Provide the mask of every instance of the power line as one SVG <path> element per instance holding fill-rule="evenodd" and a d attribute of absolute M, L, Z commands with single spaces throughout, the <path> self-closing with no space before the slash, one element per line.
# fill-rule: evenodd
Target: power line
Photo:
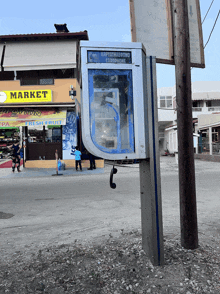
<path fill-rule="evenodd" d="M 204 20 L 205 22 L 206 17 L 208 14 L 211 7 L 214 1 L 214 0 L 212 2 L 212 3 L 211 3 L 209 8 L 202 22 L 203 25 Z"/>
<path fill-rule="evenodd" d="M 209 41 L 211 37 L 213 31 L 217 22 L 220 12 L 220 9 L 219 11 L 214 24 L 212 30 L 206 43 L 204 47 L 204 50 Z"/>

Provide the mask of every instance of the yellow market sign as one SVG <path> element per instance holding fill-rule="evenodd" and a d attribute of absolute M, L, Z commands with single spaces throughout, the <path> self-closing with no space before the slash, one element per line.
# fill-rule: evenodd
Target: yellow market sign
<path fill-rule="evenodd" d="M 0 104 L 3 103 L 11 104 L 18 103 L 24 103 L 43 102 L 52 102 L 52 90 L 26 90 L 22 91 L 0 91 Z"/>

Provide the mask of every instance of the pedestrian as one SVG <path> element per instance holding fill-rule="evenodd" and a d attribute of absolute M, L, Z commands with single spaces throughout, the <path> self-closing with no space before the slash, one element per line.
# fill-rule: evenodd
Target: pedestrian
<path fill-rule="evenodd" d="M 13 151 L 12 156 L 12 172 L 14 173 L 16 166 L 17 163 L 17 171 L 20 172 L 21 172 L 20 167 L 20 153 L 21 147 L 19 143 L 19 141 L 15 141 L 17 142 L 13 144 L 9 146 L 8 145 L 8 149 L 11 149 Z"/>
<path fill-rule="evenodd" d="M 95 158 L 93 154 L 89 153 L 90 167 L 90 168 L 87 169 L 90 170 L 96 169 Z"/>
<path fill-rule="evenodd" d="M 77 172 L 78 170 L 78 164 L 80 168 L 80 171 L 82 171 L 81 160 L 81 155 L 82 155 L 80 151 L 79 152 L 79 148 L 77 145 L 75 148 L 76 150 L 74 151 L 75 159 L 75 167 Z"/>

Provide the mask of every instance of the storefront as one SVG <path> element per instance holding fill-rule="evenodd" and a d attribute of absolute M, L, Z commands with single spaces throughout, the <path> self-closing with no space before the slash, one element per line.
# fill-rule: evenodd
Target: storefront
<path fill-rule="evenodd" d="M 71 149 L 78 144 L 79 132 L 76 109 L 76 101 L 80 101 L 80 87 L 79 83 L 80 69 L 79 56 L 80 58 L 79 45 L 80 40 L 88 40 L 88 36 L 87 31 L 70 33 L 65 25 L 55 25 L 57 32 L 55 33 L 0 36 L 0 58 L 1 62 L 0 75 L 0 150 L 7 150 L 7 146 L 16 141 L 19 136 L 24 149 L 24 158 L 26 162 L 26 167 L 30 166 L 34 161 L 34 167 L 40 166 L 44 163 L 43 167 L 50 167 L 50 162 L 55 161 L 55 152 L 57 149 L 59 158 L 63 160 L 71 161 L 74 166 L 74 155 L 71 154 Z M 69 93 L 72 88 L 77 96 L 71 97 Z"/>
<path fill-rule="evenodd" d="M 7 152 L 6 147 L 16 141 L 20 138 L 20 143 L 24 148 L 24 156 L 25 160 L 54 160 L 55 158 L 54 154 L 57 149 L 58 155 L 60 159 L 75 159 L 71 154 L 71 148 L 77 146 L 77 117 L 75 112 L 75 108 L 65 108 L 61 107 L 57 108 L 53 107 L 48 108 L 48 107 L 43 108 L 39 107 L 31 108 L 24 107 L 26 108 L 0 108 L 0 131 L 1 135 L 0 137 L 1 141 L 0 145 L 1 149 L 0 151 L 6 151 Z"/>
<path fill-rule="evenodd" d="M 61 79 L 59 80 L 54 80 L 54 84 L 46 87 L 34 86 L 23 86 L 19 85 L 19 81 L 7 82 L 11 87 L 17 85 L 18 89 L 9 90 L 9 88 L 1 89 L 0 94 L 0 129 L 8 128 L 19 128 L 21 143 L 24 147 L 24 158 L 26 161 L 39 160 L 54 160 L 56 149 L 60 159 L 75 159 L 71 152 L 71 147 L 77 145 L 77 137 L 79 136 L 77 128 L 77 124 L 76 101 L 71 99 L 69 96 L 70 87 L 80 88 L 76 79 Z M 1 144 L 5 147 L 17 140 L 17 136 L 12 131 L 10 139 L 6 136 L 2 136 Z M 81 94 L 78 89 L 78 96 Z"/>

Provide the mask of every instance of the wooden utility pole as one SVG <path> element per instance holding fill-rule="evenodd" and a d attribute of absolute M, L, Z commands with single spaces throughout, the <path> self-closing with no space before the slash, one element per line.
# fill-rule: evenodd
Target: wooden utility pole
<path fill-rule="evenodd" d="M 187 0 L 173 0 L 174 16 L 175 22 L 174 34 L 175 32 L 174 45 L 174 53 L 176 77 L 176 91 L 177 113 L 178 141 L 178 153 L 179 175 L 180 210 L 181 236 L 181 245 L 187 249 L 196 249 L 198 246 L 198 234 L 197 219 L 196 198 L 195 175 L 193 140 L 192 106 L 191 93 L 191 82 L 190 59 L 190 47 L 189 30 L 188 11 Z"/>

